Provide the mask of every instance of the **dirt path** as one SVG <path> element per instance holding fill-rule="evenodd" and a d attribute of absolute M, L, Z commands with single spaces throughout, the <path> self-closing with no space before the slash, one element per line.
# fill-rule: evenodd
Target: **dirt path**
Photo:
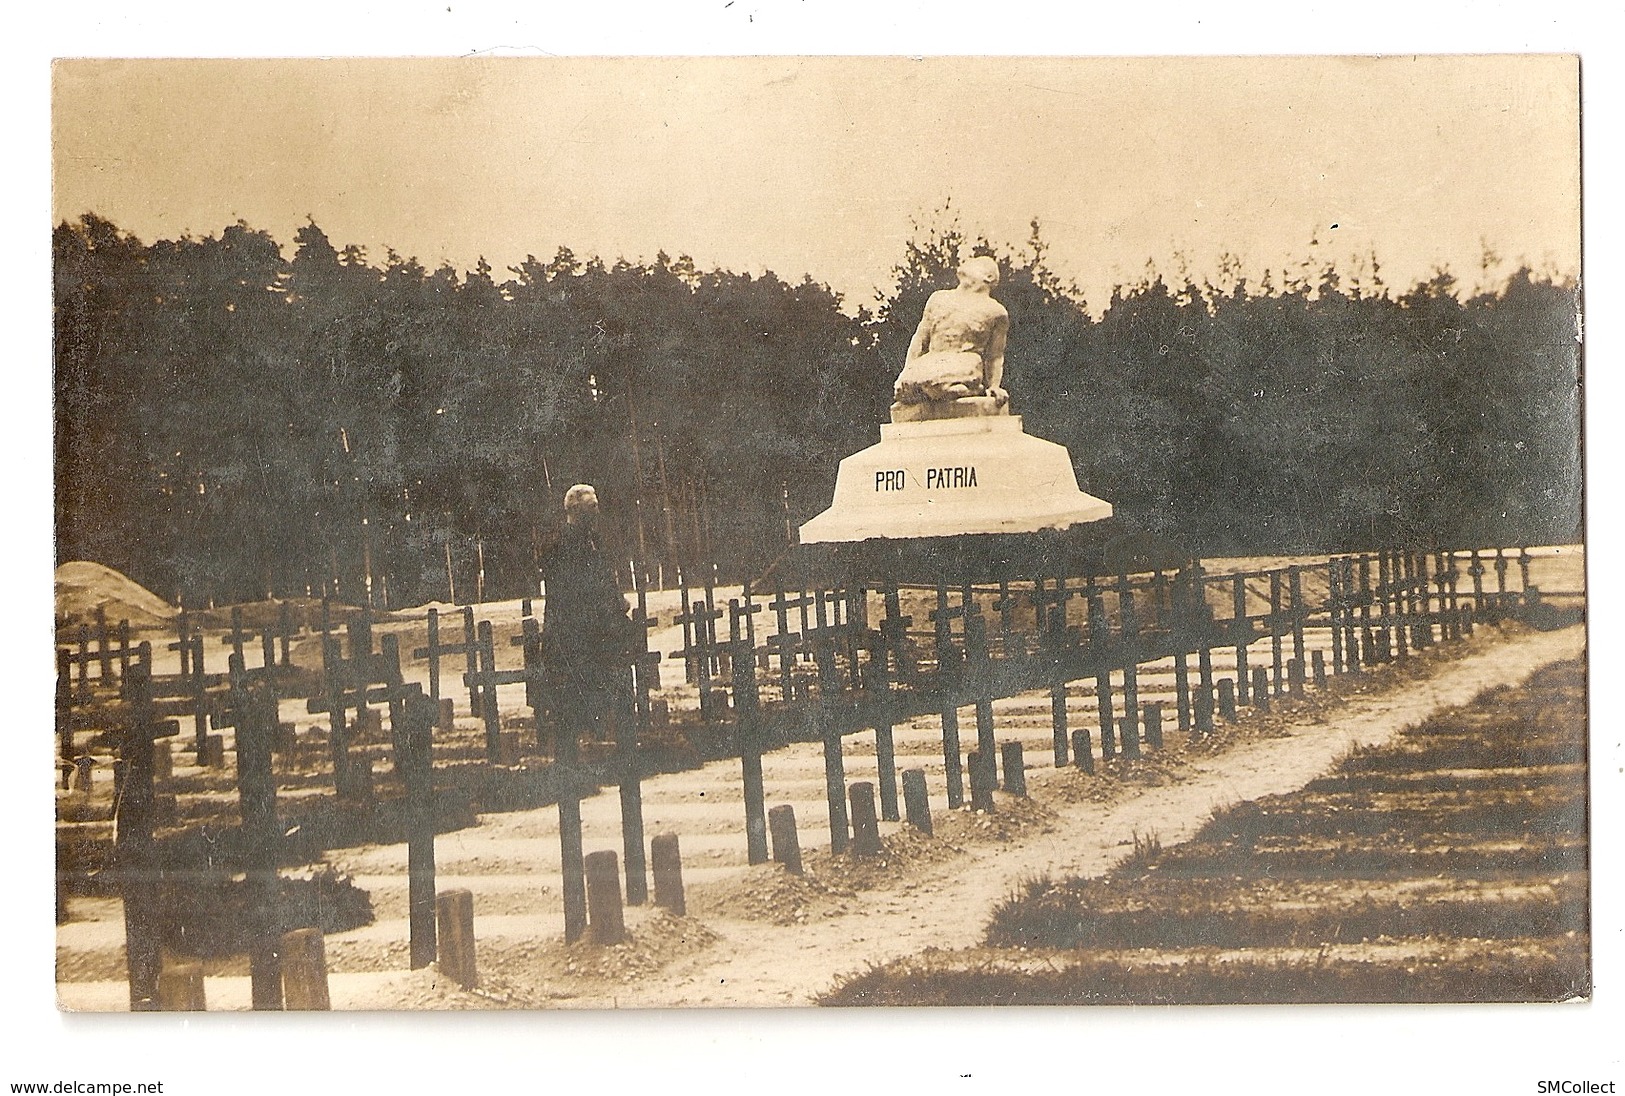
<path fill-rule="evenodd" d="M 718 946 L 606 998 L 578 998 L 570 1004 L 586 1007 L 758 1006 L 806 1004 L 846 972 L 930 947 L 957 948 L 978 943 L 990 910 L 1023 880 L 1040 875 L 1096 874 L 1120 859 L 1136 835 L 1156 834 L 1165 845 L 1187 838 L 1218 805 L 1294 790 L 1324 771 L 1355 744 L 1380 744 L 1437 710 L 1464 703 L 1487 687 L 1522 680 L 1537 667 L 1581 654 L 1586 644 L 1583 628 L 1537 633 L 1475 653 L 1445 667 L 1436 677 L 1392 695 L 1352 698 L 1331 724 L 1304 723 L 1285 738 L 1255 742 L 1195 763 L 1188 779 L 1176 785 L 1149 789 L 1115 805 L 1059 805 L 1054 829 L 1006 844 L 970 847 L 951 863 L 951 874 L 906 882 L 896 890 L 861 892 L 846 915 L 794 926 L 710 920 L 707 926 L 723 938 Z M 1033 795 L 1042 800 L 1043 774 L 1034 774 Z"/>

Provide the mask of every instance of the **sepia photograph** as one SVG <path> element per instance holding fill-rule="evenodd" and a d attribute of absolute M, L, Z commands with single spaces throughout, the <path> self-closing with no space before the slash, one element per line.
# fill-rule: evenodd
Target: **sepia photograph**
<path fill-rule="evenodd" d="M 63 1020 L 108 1013 L 572 1014 L 835 1014 L 1027 1017 L 1071 1031 L 1141 1015 L 1242 1024 L 1334 1006 L 1403 1007 L 1406 1019 L 1586 1011 L 1604 983 L 1595 971 L 1589 583 L 1582 244 L 1581 57 L 1573 52 L 1161 55 L 738 53 L 254 56 L 52 56 L 49 80 L 54 999 Z"/>
<path fill-rule="evenodd" d="M 1578 320 L 1578 67 L 1573 57 L 1378 59 L 638 59 L 58 61 L 54 87 L 59 996 L 68 1009 L 612 1007 L 1561 1000 L 1589 993 Z M 854 132 L 866 103 L 902 112 L 884 134 Z M 557 157 L 588 120 L 614 136 Z M 1195 87 L 1214 89 L 1200 117 L 1184 113 Z M 633 229 L 670 247 L 629 254 Z"/>

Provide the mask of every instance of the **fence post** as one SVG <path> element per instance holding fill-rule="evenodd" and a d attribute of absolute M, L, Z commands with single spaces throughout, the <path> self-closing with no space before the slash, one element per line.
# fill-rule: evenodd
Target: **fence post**
<path fill-rule="evenodd" d="M 918 768 L 913 768 L 902 771 L 902 785 L 907 823 L 929 836 L 934 833 L 925 774 L 923 770 Z"/>
<path fill-rule="evenodd" d="M 1027 793 L 1023 747 L 1021 741 L 1008 741 L 1001 744 L 1002 760 L 1004 771 L 1004 789 L 1011 794 L 1025 797 Z"/>
<path fill-rule="evenodd" d="M 1152 747 L 1161 750 L 1163 746 L 1163 711 L 1161 702 L 1149 702 L 1142 706 L 1142 723 L 1146 742 Z"/>
<path fill-rule="evenodd" d="M 1072 734 L 1072 754 L 1075 766 L 1082 771 L 1093 776 L 1095 771 L 1092 747 L 1089 728 L 1085 727 L 1074 730 Z"/>
<path fill-rule="evenodd" d="M 1373 638 L 1371 604 L 1372 600 L 1371 579 L 1371 561 L 1369 555 L 1361 553 L 1358 562 L 1358 577 L 1360 597 L 1360 650 L 1363 656 L 1363 661 L 1368 664 L 1372 662 L 1371 654 L 1374 642 Z"/>
<path fill-rule="evenodd" d="M 686 901 L 683 881 L 679 837 L 674 832 L 654 836 L 651 842 L 651 857 L 654 882 L 654 904 L 678 916 L 686 916 Z M 734 672 L 738 673 L 738 665 L 736 661 Z"/>
<path fill-rule="evenodd" d="M 1142 755 L 1140 747 L 1138 723 L 1138 712 L 1131 715 L 1125 715 L 1119 722 L 1122 753 L 1123 757 L 1128 760 L 1139 760 Z"/>
<path fill-rule="evenodd" d="M 206 1011 L 203 964 L 195 959 L 163 963 L 157 985 L 157 1003 L 159 1011 Z"/>
<path fill-rule="evenodd" d="M 471 890 L 458 888 L 440 893 L 435 902 L 437 926 L 437 966 L 441 973 L 449 977 L 465 990 L 474 989 L 478 983 L 476 960 L 476 945 L 473 924 L 473 896 Z"/>
<path fill-rule="evenodd" d="M 883 850 L 876 816 L 874 786 L 867 782 L 856 782 L 851 785 L 849 791 L 853 833 L 852 852 L 859 857 L 878 856 Z"/>
<path fill-rule="evenodd" d="M 1422 613 L 1419 623 L 1420 629 L 1419 633 L 1423 647 L 1431 647 L 1434 643 L 1435 604 L 1431 566 L 1432 561 L 1429 553 L 1421 552 L 1417 554 L 1417 579 L 1420 593 Z M 1527 563 L 1523 570 L 1527 578 Z"/>
<path fill-rule="evenodd" d="M 612 850 L 602 850 L 585 855 L 585 867 L 590 937 L 593 943 L 603 947 L 621 943 L 626 937 L 618 855 Z"/>
<path fill-rule="evenodd" d="M 1358 601 L 1355 591 L 1356 562 L 1353 558 L 1345 557 L 1342 561 L 1343 570 L 1344 612 L 1343 616 L 1345 629 L 1344 641 L 1346 673 L 1357 674 L 1362 673 L 1362 643 L 1356 627 L 1356 609 Z"/>
<path fill-rule="evenodd" d="M 1400 573 L 1395 580 L 1401 583 L 1400 593 L 1395 602 L 1396 622 L 1395 627 L 1398 657 L 1402 660 L 1409 658 L 1411 644 L 1412 598 L 1412 579 L 1409 553 L 1399 552 L 1396 556 L 1395 566 Z"/>
<path fill-rule="evenodd" d="M 1219 714 L 1228 721 L 1234 722 L 1237 717 L 1237 698 L 1235 681 L 1227 677 L 1218 680 Z"/>
<path fill-rule="evenodd" d="M 480 712 L 484 725 L 487 760 L 492 765 L 500 764 L 500 746 L 501 726 L 498 699 L 498 686 L 489 682 L 480 691 Z M 492 623 L 487 620 L 478 623 L 478 644 L 480 672 L 493 676 L 496 672 Z"/>
<path fill-rule="evenodd" d="M 1206 584 L 1203 570 L 1199 562 L 1193 566 L 1193 593 L 1191 605 L 1194 626 L 1198 628 L 1198 691 L 1194 713 L 1196 730 L 1206 736 L 1214 732 L 1214 697 L 1215 689 L 1211 650 L 1211 615 L 1206 599 Z"/>
<path fill-rule="evenodd" d="M 318 929 L 304 928 L 285 933 L 281 939 L 281 950 L 284 1008 L 290 1011 L 323 1011 L 331 1009 L 323 934 Z"/>
<path fill-rule="evenodd" d="M 644 851 L 645 846 L 642 793 L 642 759 L 639 750 L 640 717 L 634 677 L 636 670 L 630 660 L 620 660 L 614 668 L 615 687 L 611 698 L 616 769 L 622 829 L 626 902 L 630 905 L 643 905 L 648 899 L 648 869 Z M 744 671 L 754 687 L 753 665 L 747 660 Z M 639 633 L 645 637 L 648 633 L 640 628 Z"/>
<path fill-rule="evenodd" d="M 773 859 L 783 865 L 787 871 L 799 875 L 803 873 L 803 868 L 794 809 L 792 805 L 779 805 L 768 811 L 768 820 L 772 843 Z"/>
<path fill-rule="evenodd" d="M 1192 619 L 1189 574 L 1184 568 L 1177 575 L 1172 593 L 1171 636 L 1174 659 L 1177 719 L 1179 731 L 1189 733 L 1193 725 L 1193 715 L 1189 677 L 1188 652 Z"/>
<path fill-rule="evenodd" d="M 991 771 L 993 767 L 978 751 L 973 751 L 968 755 L 967 764 L 971 795 L 972 810 L 990 813 L 994 811 L 993 793 L 996 781 L 995 773 Z"/>

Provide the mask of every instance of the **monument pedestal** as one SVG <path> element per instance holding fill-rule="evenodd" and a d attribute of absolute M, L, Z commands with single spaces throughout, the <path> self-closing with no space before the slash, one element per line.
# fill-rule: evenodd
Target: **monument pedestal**
<path fill-rule="evenodd" d="M 1105 519 L 1114 513 L 1110 503 L 1081 492 L 1065 447 L 1024 433 L 1019 415 L 987 415 L 882 424 L 881 442 L 841 460 L 831 508 L 800 527 L 802 544 L 982 534 L 1040 532 Z"/>

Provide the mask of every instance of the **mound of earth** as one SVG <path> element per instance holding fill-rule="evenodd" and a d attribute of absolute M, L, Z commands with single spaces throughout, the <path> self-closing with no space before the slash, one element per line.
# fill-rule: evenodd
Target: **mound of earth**
<path fill-rule="evenodd" d="M 72 625 L 95 622 L 98 608 L 104 609 L 107 620 L 113 624 L 127 619 L 132 627 L 145 628 L 165 626 L 178 611 L 162 599 L 119 572 L 100 564 L 88 561 L 71 561 L 60 565 L 55 572 L 55 611 L 58 619 Z"/>

